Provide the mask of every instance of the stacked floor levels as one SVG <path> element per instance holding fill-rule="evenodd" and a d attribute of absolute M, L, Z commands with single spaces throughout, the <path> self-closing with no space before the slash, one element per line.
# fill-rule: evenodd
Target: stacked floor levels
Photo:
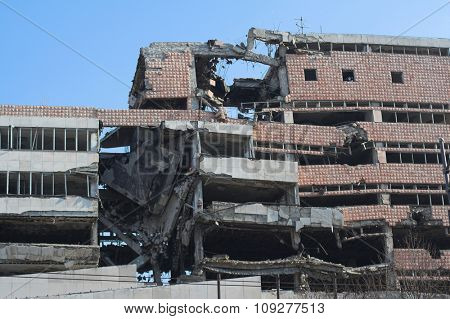
<path fill-rule="evenodd" d="M 97 241 L 97 224 L 98 210 L 97 206 L 98 128 L 98 121 L 94 119 L 54 117 L 50 118 L 32 116 L 8 116 L 4 112 L 0 117 L 0 253 L 0 274 L 24 273 L 94 267 L 98 266 L 99 248 Z"/>
<path fill-rule="evenodd" d="M 2 115 L 87 117 L 98 120 L 102 126 L 111 128 L 103 139 L 99 171 L 101 208 L 99 213 L 102 265 L 133 263 L 143 272 L 152 269 L 156 281 L 160 281 L 161 273 L 170 271 L 173 280 L 200 280 L 215 273 L 229 276 L 261 275 L 268 288 L 279 275 L 286 288 L 320 289 L 323 282 L 352 290 L 371 276 L 382 285 L 371 289 L 411 287 L 419 279 L 430 287 L 448 290 L 450 265 L 449 210 L 438 146 L 439 137 L 446 141 L 445 147 L 450 153 L 450 76 L 449 39 L 323 34 L 298 35 L 251 28 L 245 44 L 233 45 L 214 40 L 203 43 L 154 43 L 141 50 L 127 110 L 5 106 L 1 108 Z M 236 79 L 230 87 L 216 72 L 222 63 L 232 64 L 236 59 L 266 65 L 267 72 L 262 79 Z M 275 49 L 265 55 L 252 50 L 259 41 Z"/>

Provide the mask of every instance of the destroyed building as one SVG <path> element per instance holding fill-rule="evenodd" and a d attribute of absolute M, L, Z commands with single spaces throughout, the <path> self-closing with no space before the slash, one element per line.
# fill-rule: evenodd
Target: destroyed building
<path fill-rule="evenodd" d="M 0 209 L 3 247 L 0 267 L 20 262 L 13 257 L 17 245 L 42 255 L 45 247 L 92 249 L 72 264 L 62 258 L 65 268 L 92 266 L 98 256 L 97 230 L 101 244 L 99 265 L 136 264 L 141 272 L 152 270 L 155 282 L 161 283 L 161 273 L 170 273 L 171 283 L 199 280 L 216 276 L 260 276 L 281 280 L 290 289 L 320 289 L 324 282 L 347 288 L 372 276 L 386 289 L 396 289 L 415 281 L 419 269 L 427 282 L 440 281 L 448 292 L 450 271 L 449 205 L 439 151 L 439 138 L 444 138 L 446 153 L 450 153 L 450 39 L 331 34 L 294 34 L 251 28 L 245 44 L 234 45 L 215 40 L 205 42 L 153 43 L 141 49 L 126 110 L 62 107 L 2 106 L 2 157 L 14 162 L 11 166 L 2 160 Z M 231 64 L 238 60 L 266 65 L 265 77 L 236 79 L 230 87 L 217 71 L 219 63 Z M 52 194 L 44 193 L 46 172 L 53 173 Z M 104 129 L 98 160 L 96 150 L 96 126 Z M 45 148 L 47 127 L 54 130 L 52 148 Z M 268 55 L 254 49 L 257 43 L 268 46 Z M 98 230 L 96 226 L 97 209 L 96 165 L 98 161 Z M 22 157 L 43 160 L 22 165 Z M 42 187 L 35 190 L 35 173 Z M 50 156 L 55 165 L 50 167 L 45 156 Z M 29 223 L 42 228 L 26 228 Z"/>

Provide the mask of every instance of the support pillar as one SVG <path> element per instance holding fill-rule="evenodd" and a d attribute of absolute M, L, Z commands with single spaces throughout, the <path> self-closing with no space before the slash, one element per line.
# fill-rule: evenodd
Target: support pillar
<path fill-rule="evenodd" d="M 194 229 L 194 269 L 195 275 L 202 275 L 203 272 L 199 266 L 204 257 L 203 239 L 203 232 L 204 232 L 201 226 L 197 225 L 196 225 Z"/>
<path fill-rule="evenodd" d="M 387 290 L 396 290 L 396 276 L 394 266 L 394 251 L 393 234 L 392 227 L 386 225 L 383 229 L 385 234 L 384 243 L 384 256 L 385 258 L 384 262 L 391 266 L 387 268 L 386 276 L 386 286 Z"/>

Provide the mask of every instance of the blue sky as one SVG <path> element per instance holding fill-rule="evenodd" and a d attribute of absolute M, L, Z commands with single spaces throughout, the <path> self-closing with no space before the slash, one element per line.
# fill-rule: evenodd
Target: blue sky
<path fill-rule="evenodd" d="M 126 108 L 129 88 L 135 69 L 139 48 L 155 41 L 204 41 L 214 38 L 233 43 L 245 42 L 246 32 L 251 26 L 297 32 L 295 20 L 303 17 L 307 32 L 342 33 L 360 33 L 398 35 L 436 9 L 445 4 L 447 0 L 393 1 L 380 0 L 374 1 L 305 1 L 301 0 L 293 1 L 196 1 L 144 1 L 130 0 L 68 1 L 46 0 L 36 1 L 14 0 L 0 0 L 0 104 L 65 105 L 94 106 L 112 108 Z M 404 35 L 450 38 L 450 4 L 409 31 Z M 121 80 L 117 81 L 77 55 L 4 6 L 4 2 L 72 47 Z M 242 65 L 229 72 L 228 76 L 244 76 L 249 65 Z"/>

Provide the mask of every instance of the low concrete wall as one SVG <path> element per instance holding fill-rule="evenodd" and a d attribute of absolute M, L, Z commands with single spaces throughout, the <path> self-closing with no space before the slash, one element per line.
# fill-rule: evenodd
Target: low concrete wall
<path fill-rule="evenodd" d="M 50 273 L 44 273 L 27 275 L 10 277 L 0 277 L 0 298 L 27 298 L 46 297 L 56 295 L 83 293 L 89 293 L 93 291 L 102 291 L 114 289 L 135 288 L 143 286 L 136 281 L 136 265 L 127 265 L 125 266 L 116 266 Z"/>
<path fill-rule="evenodd" d="M 219 175 L 226 175 L 236 179 L 242 179 L 268 181 L 272 181 L 290 183 L 298 183 L 298 166 L 297 162 L 268 160 L 255 160 L 233 157 L 228 158 L 220 157 L 204 157 L 200 163 L 200 169 L 204 172 Z"/>
<path fill-rule="evenodd" d="M 98 266 L 100 251 L 99 246 L 77 245 L 41 244 L 13 243 L 0 243 L 0 273 L 33 273 L 45 269 L 49 271 L 71 269 L 90 268 Z"/>
<path fill-rule="evenodd" d="M 163 121 L 164 128 L 175 130 L 180 130 L 184 131 L 189 129 L 194 130 L 196 125 L 199 129 L 203 129 L 209 132 L 214 133 L 220 134 L 239 135 L 250 137 L 253 133 L 253 126 L 251 125 L 236 124 L 230 123 L 223 123 L 213 122 L 199 121 L 195 122 L 193 121 L 173 120 Z"/>
<path fill-rule="evenodd" d="M 0 171 L 11 171 L 54 172 L 64 172 L 71 169 L 88 166 L 99 161 L 99 157 L 98 153 L 94 152 L 59 151 L 38 151 L 16 150 L 0 150 Z"/>
<path fill-rule="evenodd" d="M 55 197 L 44 198 L 40 197 L 18 197 L 9 196 L 7 197 L 0 197 L 0 214 L 13 215 L 36 216 L 59 216 L 63 215 L 69 217 L 98 217 L 98 203 L 97 199 L 93 199 L 77 196 Z M 73 215 L 69 213 L 73 211 Z"/>
<path fill-rule="evenodd" d="M 222 221 L 236 223 L 267 224 L 283 226 L 290 226 L 295 227 L 297 231 L 304 227 L 317 227 L 324 228 L 343 227 L 343 214 L 337 208 L 301 207 L 279 205 L 247 204 L 232 203 L 227 202 L 212 202 L 211 209 L 213 213 L 211 217 L 214 221 L 217 217 L 216 216 L 218 213 Z M 202 218 L 208 219 L 208 215 L 203 215 Z"/>
<path fill-rule="evenodd" d="M 0 116 L 0 126 L 30 127 L 38 127 L 61 128 L 84 128 L 99 129 L 99 119 L 90 118 L 74 117 L 70 118 L 62 116 L 60 117 L 36 116 Z M 38 106 L 35 106 L 36 110 L 40 110 Z M 51 109 L 54 107 L 48 107 Z"/>
<path fill-rule="evenodd" d="M 157 287 L 133 288 L 111 290 L 87 293 L 66 294 L 48 297 L 63 299 L 69 298 L 74 299 L 217 299 L 217 285 L 216 281 L 206 281 L 187 284 L 181 284 Z M 261 299 L 261 278 L 259 277 L 250 277 L 225 280 L 221 281 L 221 299 Z"/>

